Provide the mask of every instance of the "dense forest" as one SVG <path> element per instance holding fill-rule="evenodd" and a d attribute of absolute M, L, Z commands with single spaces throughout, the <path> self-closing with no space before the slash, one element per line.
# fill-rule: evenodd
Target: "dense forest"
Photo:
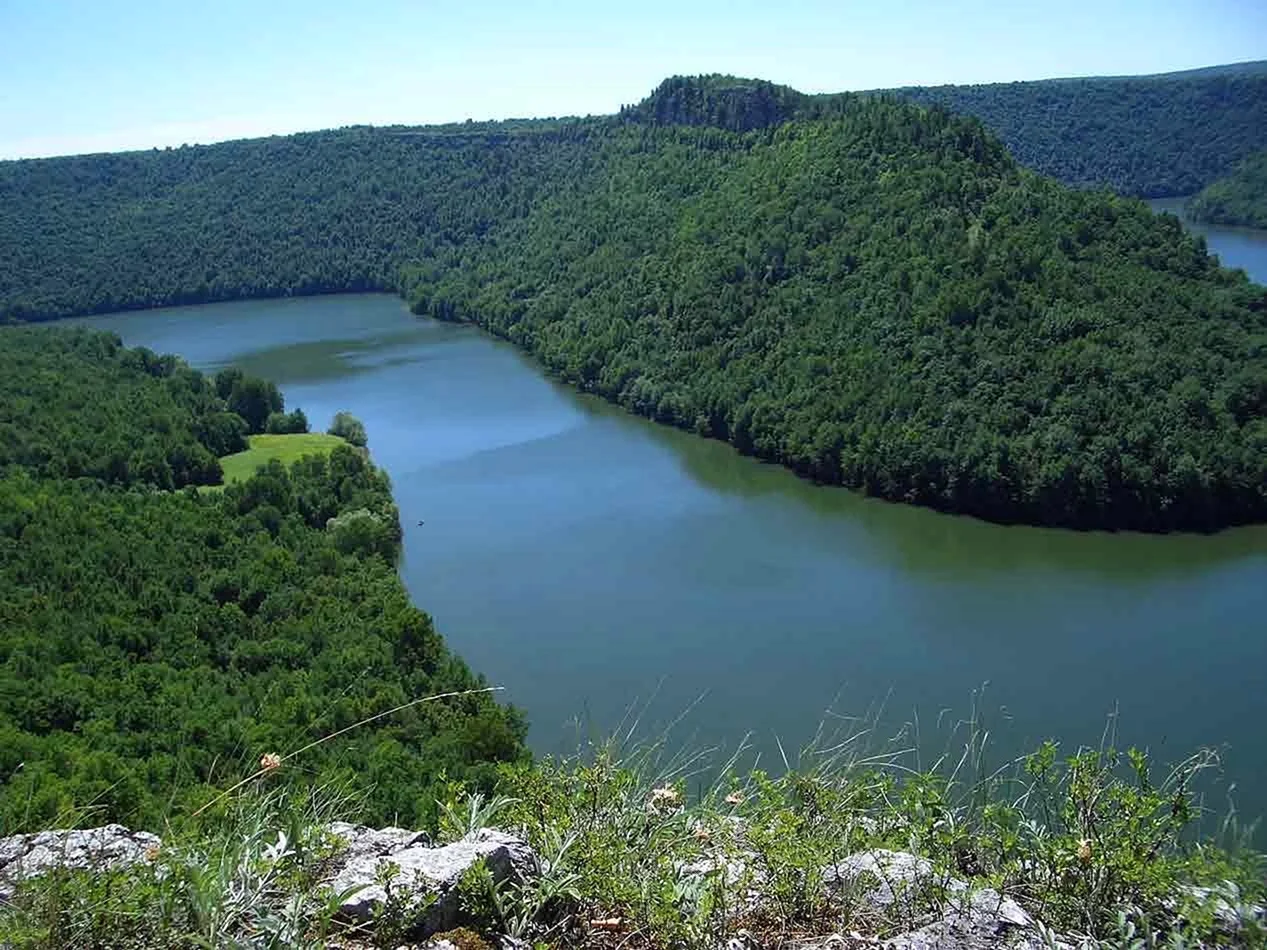
<path fill-rule="evenodd" d="M 1187 209 L 1194 219 L 1214 223 L 1267 229 L 1267 148 L 1252 155 L 1239 164 L 1230 175 L 1209 185 L 1189 201 Z"/>
<path fill-rule="evenodd" d="M 1222 176 L 1253 151 L 1267 148 L 1267 61 L 1152 76 L 1068 79 L 976 85 L 903 88 L 890 92 L 924 105 L 935 105 L 977 117 L 999 137 L 1021 164 L 1074 186 L 1104 187 L 1141 198 L 1191 195 Z"/>
<path fill-rule="evenodd" d="M 1022 165 L 1077 187 L 1106 187 L 1125 195 L 1149 198 L 1188 195 L 1219 178 L 1253 150 L 1267 148 L 1267 60 L 1150 76 L 1065 79 L 964 86 L 910 87 L 866 94 L 883 98 L 897 98 L 976 117 L 1003 142 Z M 806 95 L 783 85 L 711 75 L 703 82 L 685 76 L 668 79 L 646 101 L 620 110 L 625 121 L 711 126 L 737 132 L 770 127 L 794 119 L 813 120 L 848 112 L 850 96 L 834 94 Z"/>
<path fill-rule="evenodd" d="M 216 792 L 255 770 L 262 754 L 283 754 L 366 717 L 433 693 L 478 687 L 482 683 L 447 649 L 426 615 L 412 606 L 394 570 L 400 529 L 387 478 L 350 445 L 284 470 L 278 463 L 245 482 L 214 490 L 192 487 L 219 479 L 216 455 L 232 449 L 252 425 L 232 407 L 246 389 L 272 397 L 269 384 L 231 373 L 209 380 L 174 358 L 123 348 L 116 336 L 94 332 L 8 328 L 0 335 L 0 624 L 0 835 L 69 820 L 81 808 L 92 815 L 151 827 L 209 801 Z M 317 747 L 284 767 L 283 781 L 339 785 L 364 798 L 371 819 L 428 822 L 438 791 L 448 778 L 481 782 L 495 762 L 518 759 L 525 727 L 517 714 L 477 694 L 411 708 L 359 733 Z"/>
<path fill-rule="evenodd" d="M 418 130 L 362 128 L 197 148 L 0 164 L 0 311 L 10 320 L 250 296 L 380 288 L 404 293 L 419 313 L 476 322 L 532 351 L 553 373 L 648 416 L 718 438 L 816 478 L 884 497 L 1006 521 L 1151 530 L 1208 529 L 1267 518 L 1267 295 L 1242 275 L 1220 270 L 1200 241 L 1137 201 L 1063 187 L 1022 168 L 978 121 L 884 97 L 846 96 L 817 101 L 772 84 L 707 77 L 668 80 L 646 101 L 607 119 L 450 126 Z"/>

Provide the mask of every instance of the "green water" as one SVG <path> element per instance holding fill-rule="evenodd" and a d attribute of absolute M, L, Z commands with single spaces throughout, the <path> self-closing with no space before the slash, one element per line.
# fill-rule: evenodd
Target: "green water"
<path fill-rule="evenodd" d="M 232 363 L 276 379 L 319 427 L 344 408 L 366 421 L 375 460 L 390 472 L 406 529 L 402 577 L 454 647 L 527 712 L 538 751 L 574 748 L 578 734 L 605 733 L 637 707 L 644 736 L 686 713 L 674 734 L 682 742 L 733 747 L 746 733 L 765 764 L 776 766 L 778 739 L 791 756 L 824 722 L 850 730 L 845 716 L 876 715 L 881 738 L 918 719 L 925 752 L 942 751 L 949 727 L 968 713 L 975 692 L 992 728 L 997 758 L 1053 736 L 1069 744 L 1097 742 L 1111 718 L 1121 738 L 1172 762 L 1203 744 L 1220 745 L 1242 809 L 1267 813 L 1267 526 L 1204 536 L 1111 535 L 999 526 L 871 500 L 803 482 L 786 471 L 740 457 L 727 446 L 646 422 L 549 382 L 525 356 L 475 329 L 417 320 L 390 296 L 354 296 L 241 303 L 121 315 L 90 321 L 119 332 L 127 342 L 178 353 L 206 370 Z"/>

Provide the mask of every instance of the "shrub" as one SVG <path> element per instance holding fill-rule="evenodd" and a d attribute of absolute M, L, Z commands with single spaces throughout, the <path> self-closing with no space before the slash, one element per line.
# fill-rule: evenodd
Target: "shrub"
<path fill-rule="evenodd" d="M 362 447 L 367 445 L 367 434 L 364 424 L 350 413 L 346 411 L 339 411 L 335 416 L 327 433 L 341 437 L 351 445 Z"/>

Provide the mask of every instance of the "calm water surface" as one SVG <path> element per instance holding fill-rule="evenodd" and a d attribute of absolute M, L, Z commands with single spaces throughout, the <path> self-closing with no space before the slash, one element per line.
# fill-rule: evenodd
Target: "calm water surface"
<path fill-rule="evenodd" d="M 1188 229 L 1205 236 L 1211 253 L 1216 253 L 1225 267 L 1244 269 L 1250 278 L 1260 283 L 1267 284 L 1267 230 L 1209 225 L 1192 221 L 1184 211 L 1185 198 L 1152 199 L 1148 203 L 1154 211 L 1171 213 L 1180 219 Z"/>
<path fill-rule="evenodd" d="M 636 707 L 649 734 L 686 712 L 674 734 L 689 743 L 734 746 L 746 733 L 771 767 L 778 739 L 791 755 L 825 719 L 879 714 L 886 735 L 917 719 L 929 752 L 944 749 L 946 725 L 966 716 L 977 693 L 1000 757 L 1052 736 L 1071 744 L 1097 742 L 1115 709 L 1119 742 L 1146 745 L 1167 762 L 1206 744 L 1220 746 L 1242 810 L 1267 813 L 1267 528 L 1238 529 L 1213 536 L 1112 535 L 1002 526 L 859 498 L 843 490 L 815 487 L 778 468 L 740 457 L 726 446 L 652 424 L 552 383 L 523 355 L 471 328 L 414 319 L 394 297 L 355 296 L 242 303 L 121 315 L 90 321 L 119 332 L 127 342 L 178 353 L 205 370 L 232 364 L 271 377 L 322 428 L 337 409 L 349 409 L 368 424 L 374 458 L 391 473 L 406 532 L 402 577 L 456 650 L 528 713 L 537 750 L 573 749 L 579 735 L 604 734 Z M 1267 273 L 1267 241 L 1252 266 Z"/>

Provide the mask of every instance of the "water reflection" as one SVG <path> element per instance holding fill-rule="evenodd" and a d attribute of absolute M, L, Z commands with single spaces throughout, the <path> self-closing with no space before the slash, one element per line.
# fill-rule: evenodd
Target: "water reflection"
<path fill-rule="evenodd" d="M 728 445 L 639 419 L 591 396 L 577 399 L 597 418 L 624 417 L 624 425 L 639 429 L 641 435 L 672 452 L 684 472 L 700 486 L 741 499 L 775 498 L 812 515 L 841 535 L 836 547 L 846 549 L 864 540 L 876 555 L 887 558 L 894 566 L 939 577 L 964 577 L 1041 570 L 1059 570 L 1121 580 L 1146 579 L 1248 561 L 1267 571 L 1267 526 L 1234 528 L 1212 535 L 1151 535 L 1127 532 L 1085 532 L 997 524 L 869 498 L 838 487 L 815 485 L 780 467 L 743 456 Z"/>

